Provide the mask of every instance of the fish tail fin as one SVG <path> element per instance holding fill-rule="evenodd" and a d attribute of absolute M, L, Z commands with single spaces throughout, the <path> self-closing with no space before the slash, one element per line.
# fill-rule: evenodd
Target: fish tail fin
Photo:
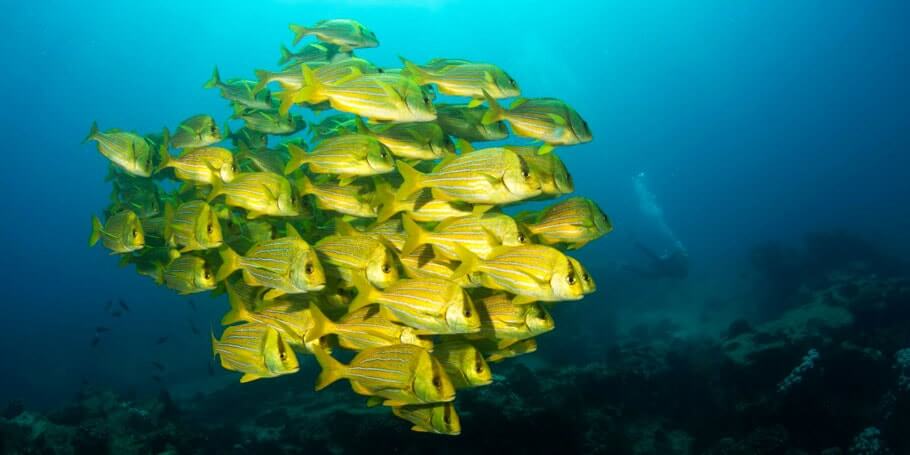
<path fill-rule="evenodd" d="M 219 71 L 216 65 L 213 70 L 211 78 L 202 86 L 207 89 L 214 88 L 220 85 L 221 83 Z"/>
<path fill-rule="evenodd" d="M 406 235 L 406 241 L 402 247 L 401 252 L 402 256 L 407 256 L 418 247 L 428 242 L 427 241 L 427 236 L 428 232 L 414 221 L 411 217 L 406 214 L 402 215 L 402 225 Z"/>
<path fill-rule="evenodd" d="M 316 77 L 312 69 L 307 64 L 301 64 L 301 70 L 303 78 L 303 85 L 294 95 L 294 100 L 301 102 L 308 102 L 319 97 L 319 92 L 323 89 L 323 84 Z"/>
<path fill-rule="evenodd" d="M 428 82 L 429 73 L 412 62 L 401 56 L 399 58 L 404 65 L 406 69 L 411 76 L 418 85 L 423 85 Z"/>
<path fill-rule="evenodd" d="M 225 246 L 219 249 L 219 254 L 221 257 L 223 262 L 216 275 L 216 281 L 221 281 L 228 277 L 232 273 L 240 268 L 240 256 L 229 247 L 225 245 Z"/>
<path fill-rule="evenodd" d="M 330 355 L 320 346 L 313 346 L 312 351 L 322 369 L 316 380 L 315 389 L 317 391 L 321 390 L 344 377 L 346 371 L 346 367 Z"/>
<path fill-rule="evenodd" d="M 89 246 L 91 247 L 95 245 L 99 240 L 103 230 L 103 226 L 97 216 L 93 215 L 92 218 L 92 225 L 91 232 L 89 240 Z"/>
<path fill-rule="evenodd" d="M 396 194 L 396 199 L 404 199 L 419 190 L 423 188 L 424 175 L 402 160 L 398 160 L 397 165 L 399 172 L 403 179 L 403 181 Z"/>
<path fill-rule="evenodd" d="M 491 96 L 484 90 L 483 91 L 484 96 L 488 104 L 488 110 L 484 114 L 482 120 L 482 124 L 487 125 L 494 123 L 503 119 L 505 112 L 501 105 Z"/>
<path fill-rule="evenodd" d="M 310 314 L 313 325 L 307 332 L 304 338 L 304 343 L 309 343 L 333 332 L 334 327 L 334 323 L 319 309 L 317 305 L 310 305 Z"/>
<path fill-rule="evenodd" d="M 479 258 L 473 253 L 459 244 L 456 244 L 452 246 L 461 263 L 456 269 L 450 279 L 453 281 L 457 280 L 474 271 L 479 263 Z"/>
<path fill-rule="evenodd" d="M 218 352 L 217 348 L 219 343 L 220 343 L 218 339 L 215 337 L 213 328 L 210 325 L 210 338 L 212 346 L 212 358 L 214 359 L 218 356 Z"/>
<path fill-rule="evenodd" d="M 223 194 L 224 190 L 223 182 L 218 178 L 214 178 L 211 183 L 212 187 L 207 197 L 207 202 L 210 202 L 220 195 Z"/>
<path fill-rule="evenodd" d="M 90 126 L 90 131 L 87 136 L 83 139 L 82 143 L 85 143 L 93 139 L 99 133 L 99 129 L 96 121 L 93 121 L 91 127 Z"/>
<path fill-rule="evenodd" d="M 354 273 L 352 279 L 354 286 L 357 290 L 357 296 L 349 303 L 348 312 L 355 311 L 371 304 L 374 298 L 378 296 L 379 292 L 368 280 L 362 273 Z"/>
<path fill-rule="evenodd" d="M 261 69 L 256 69 L 255 72 L 258 82 L 254 87 L 252 91 L 254 95 L 259 93 L 263 89 L 264 89 L 271 79 L 272 75 L 269 71 Z"/>
<path fill-rule="evenodd" d="M 305 163 L 307 159 L 307 153 L 305 149 L 295 144 L 288 144 L 288 151 L 290 155 L 290 158 L 284 170 L 284 175 L 289 175 Z"/>
<path fill-rule="evenodd" d="M 295 45 L 304 37 L 309 34 L 310 31 L 305 27 L 299 25 L 293 24 L 289 24 L 289 29 L 293 32 L 295 36 L 292 44 Z"/>
<path fill-rule="evenodd" d="M 243 301 L 237 293 L 233 286 L 229 281 L 224 281 L 229 303 L 231 309 L 222 317 L 221 324 L 226 326 L 232 324 L 242 321 L 248 320 L 249 316 L 249 312 L 246 308 Z"/>
<path fill-rule="evenodd" d="M 170 241 L 172 231 L 171 226 L 175 217 L 175 213 L 176 211 L 172 202 L 165 202 L 164 209 L 164 225 L 163 232 L 164 240 L 166 244 Z"/>
<path fill-rule="evenodd" d="M 159 163 L 155 171 L 155 173 L 159 172 L 163 170 L 172 165 L 172 158 L 168 152 L 168 148 L 167 141 L 163 140 L 158 152 L 159 156 Z M 165 128 L 165 133 L 168 130 Z M 166 134 L 164 137 L 167 138 Z"/>
<path fill-rule="evenodd" d="M 278 61 L 278 65 L 282 65 L 288 62 L 293 56 L 292 52 L 283 44 L 280 47 L 280 52 L 281 56 Z"/>
<path fill-rule="evenodd" d="M 377 223 L 382 223 L 390 218 L 400 211 L 395 195 L 390 186 L 386 181 L 381 184 L 377 184 L 376 187 L 373 203 L 377 210 Z"/>
<path fill-rule="evenodd" d="M 153 279 L 157 285 L 161 285 L 165 283 L 164 274 L 164 265 L 158 262 L 153 263 L 154 274 Z"/>
<path fill-rule="evenodd" d="M 303 175 L 296 180 L 296 185 L 299 193 L 302 195 L 312 194 L 315 189 L 314 185 L 307 175 Z"/>

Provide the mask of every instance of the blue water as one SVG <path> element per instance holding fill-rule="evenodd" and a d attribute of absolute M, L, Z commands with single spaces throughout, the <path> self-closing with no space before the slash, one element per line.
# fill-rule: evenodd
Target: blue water
<path fill-rule="evenodd" d="M 221 122 L 231 113 L 215 91 L 201 89 L 216 63 L 225 77 L 252 77 L 253 68 L 275 68 L 280 43 L 290 44 L 289 22 L 308 23 L 331 17 L 355 17 L 376 32 L 382 45 L 358 54 L 382 66 L 396 66 L 398 54 L 418 62 L 437 56 L 496 62 L 520 82 L 525 95 L 562 97 L 583 115 L 594 130 L 594 142 L 565 149 L 560 154 L 575 178 L 577 193 L 594 198 L 612 218 L 616 230 L 578 255 L 594 271 L 642 259 L 631 245 L 636 238 L 658 250 L 672 246 L 640 208 L 632 181 L 644 171 L 667 224 L 688 249 L 693 269 L 688 279 L 703 288 L 728 286 L 729 265 L 739 263 L 752 245 L 768 239 L 796 240 L 809 230 L 843 228 L 863 233 L 899 255 L 907 255 L 910 129 L 910 7 L 899 1 L 651 1 L 647 2 L 533 1 L 282 1 L 43 2 L 7 4 L 0 24 L 5 32 L 1 41 L 4 139 L 3 214 L 3 307 L 0 335 L 0 401 L 21 397 L 31 406 L 51 406 L 70 396 L 83 380 L 124 389 L 153 390 L 150 361 L 167 362 L 169 382 L 179 385 L 205 381 L 210 350 L 205 332 L 225 308 L 224 300 L 194 297 L 200 312 L 193 313 L 185 299 L 116 264 L 117 258 L 86 246 L 90 218 L 108 203 L 107 162 L 91 145 L 79 145 L 94 119 L 101 127 L 156 132 L 196 113 L 211 113 Z M 623 308 L 623 283 L 602 282 L 595 298 Z M 113 320 L 103 309 L 104 301 L 120 298 L 129 303 L 132 312 Z M 96 324 L 114 329 L 99 349 L 92 350 L 88 343 Z M 204 334 L 196 337 L 188 330 L 190 317 Z M 155 345 L 158 336 L 170 336 L 167 344 Z"/>

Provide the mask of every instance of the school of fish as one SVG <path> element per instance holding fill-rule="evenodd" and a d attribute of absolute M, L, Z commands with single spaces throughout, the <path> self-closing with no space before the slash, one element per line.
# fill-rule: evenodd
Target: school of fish
<path fill-rule="evenodd" d="M 596 290 L 595 282 L 578 260 L 566 254 L 612 231 L 610 220 L 593 200 L 573 195 L 573 179 L 553 148 L 588 142 L 593 138 L 587 123 L 571 106 L 556 98 L 524 98 L 516 80 L 495 64 L 437 57 L 422 65 L 403 58 L 401 68 L 381 68 L 353 52 L 378 46 L 376 34 L 353 19 L 331 19 L 306 26 L 291 25 L 294 45 L 308 37 L 316 38 L 294 51 L 282 46 L 278 71 L 256 70 L 257 79 L 222 79 L 216 67 L 205 88 L 217 90 L 233 109 L 232 126 L 203 113 L 162 131 L 145 135 L 118 129 L 101 130 L 94 122 L 87 137 L 110 162 L 111 203 L 100 217 L 92 216 L 90 246 L 100 242 L 126 265 L 181 294 L 226 293 L 230 308 L 221 321 L 225 327 L 219 338 L 212 334 L 212 349 L 223 368 L 241 373 L 241 382 L 295 373 L 309 354 L 321 367 L 316 390 L 345 379 L 369 406 L 386 406 L 416 431 L 458 435 L 462 428 L 454 403 L 457 390 L 485 386 L 493 381 L 490 364 L 537 350 L 536 337 L 556 327 L 548 309 L 557 302 L 578 300 Z M 513 208 L 524 201 L 560 199 L 542 210 L 518 212 Z M 355 352 L 347 364 L 335 359 L 342 349 Z"/>

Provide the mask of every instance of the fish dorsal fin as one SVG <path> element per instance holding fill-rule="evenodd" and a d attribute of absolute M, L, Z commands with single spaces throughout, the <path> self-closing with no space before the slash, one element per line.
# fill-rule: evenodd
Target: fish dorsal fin
<path fill-rule="evenodd" d="M 287 236 L 293 238 L 300 239 L 302 238 L 298 231 L 297 230 L 291 223 L 287 223 L 286 226 Z"/>
<path fill-rule="evenodd" d="M 463 139 L 459 138 L 458 140 L 457 138 L 457 143 L 458 147 L 462 154 L 465 154 L 473 152 L 475 150 L 472 144 L 469 142 Z"/>

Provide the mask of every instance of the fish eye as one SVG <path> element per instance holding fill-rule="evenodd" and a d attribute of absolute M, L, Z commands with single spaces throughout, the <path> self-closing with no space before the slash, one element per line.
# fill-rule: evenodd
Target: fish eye
<path fill-rule="evenodd" d="M 472 316 L 472 312 L 470 308 L 466 307 L 464 311 L 464 316 L 469 318 Z"/>
<path fill-rule="evenodd" d="M 305 274 L 310 275 L 314 272 L 314 267 L 312 262 L 307 262 L 304 269 Z"/>
<path fill-rule="evenodd" d="M 211 274 L 207 269 L 204 273 L 204 278 L 207 280 L 211 278 Z"/>
<path fill-rule="evenodd" d="M 484 369 L 483 365 L 479 360 L 475 365 L 475 372 L 479 374 L 479 373 L 483 373 Z"/>
<path fill-rule="evenodd" d="M 439 376 L 437 375 L 438 376 L 434 376 L 432 382 L 433 386 L 437 388 L 437 389 L 441 389 L 442 387 L 442 382 Z"/>
<path fill-rule="evenodd" d="M 281 351 L 280 354 L 280 360 L 282 361 L 286 361 L 287 359 L 287 354 L 285 351 Z"/>
<path fill-rule="evenodd" d="M 387 153 L 385 151 L 381 151 L 380 153 L 380 157 L 384 159 L 385 158 L 387 157 Z"/>
<path fill-rule="evenodd" d="M 574 285 L 576 282 L 576 278 L 574 273 L 569 273 L 571 274 L 568 274 L 566 279 L 569 285 Z"/>
<path fill-rule="evenodd" d="M 133 238 L 137 238 L 138 236 L 138 231 L 134 228 L 131 233 Z"/>
<path fill-rule="evenodd" d="M 582 275 L 582 280 L 586 282 L 589 282 L 590 280 L 590 276 L 586 273 Z"/>
<path fill-rule="evenodd" d="M 381 269 L 383 273 L 387 274 L 391 272 L 391 267 L 389 263 L 386 263 L 382 265 L 382 269 Z"/>
<path fill-rule="evenodd" d="M 509 78 L 509 83 L 514 87 L 518 86 L 517 85 L 515 80 L 511 78 Z"/>
<path fill-rule="evenodd" d="M 384 69 L 382 68 L 378 68 L 377 71 L 379 74 L 383 74 L 384 73 Z"/>
<path fill-rule="evenodd" d="M 541 320 L 546 320 L 547 318 L 546 313 L 542 311 L 538 313 L 537 318 Z"/>
<path fill-rule="evenodd" d="M 523 233 L 519 233 L 517 239 L 519 243 L 525 243 L 527 239 L 525 235 Z"/>
<path fill-rule="evenodd" d="M 230 168 L 230 169 L 232 172 L 236 172 L 237 170 L 237 169 L 235 165 L 231 165 Z"/>
<path fill-rule="evenodd" d="M 213 124 L 211 128 L 211 134 L 216 135 L 218 132 L 217 126 Z"/>
<path fill-rule="evenodd" d="M 209 223 L 207 226 L 207 232 L 208 234 L 212 234 L 213 232 L 213 224 Z"/>
<path fill-rule="evenodd" d="M 446 413 L 443 418 L 445 424 L 447 424 L 447 425 L 451 423 L 451 421 L 450 417 L 448 413 Z"/>
<path fill-rule="evenodd" d="M 425 105 L 429 105 L 430 101 L 428 97 L 425 94 L 423 97 L 423 101 Z"/>
<path fill-rule="evenodd" d="M 523 178 L 528 179 L 530 176 L 530 172 L 527 170 L 522 170 L 521 175 Z"/>

